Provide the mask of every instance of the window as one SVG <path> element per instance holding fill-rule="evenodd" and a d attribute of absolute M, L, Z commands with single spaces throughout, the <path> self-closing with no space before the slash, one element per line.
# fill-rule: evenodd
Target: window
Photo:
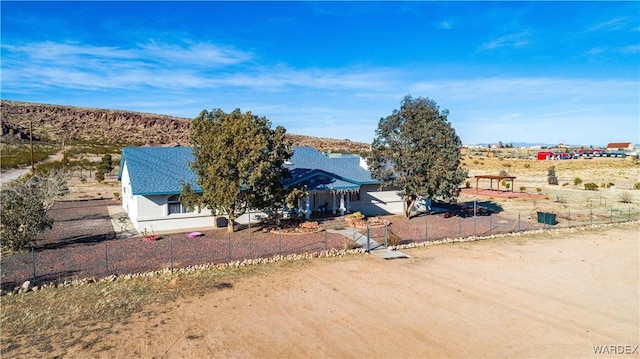
<path fill-rule="evenodd" d="M 188 213 L 186 206 L 184 206 L 180 200 L 180 195 L 174 195 L 169 197 L 167 201 L 168 207 L 168 214 Z"/>

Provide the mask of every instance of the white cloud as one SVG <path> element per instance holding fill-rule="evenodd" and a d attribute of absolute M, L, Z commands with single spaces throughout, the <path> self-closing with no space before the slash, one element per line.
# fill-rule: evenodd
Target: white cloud
<path fill-rule="evenodd" d="M 530 42 L 530 33 L 526 31 L 523 31 L 515 33 L 496 38 L 484 43 L 480 46 L 480 50 L 492 50 L 505 47 L 508 48 L 521 48 L 527 46 Z"/>
<path fill-rule="evenodd" d="M 252 53 L 203 43 L 159 44 L 151 42 L 132 48 L 95 47 L 78 44 L 48 42 L 17 45 L 3 44 L 2 81 L 3 99 L 8 90 L 12 95 L 19 94 L 27 101 L 52 103 L 50 98 L 63 98 L 65 93 L 76 103 L 62 102 L 58 104 L 131 110 L 194 118 L 203 109 L 219 107 L 229 111 L 236 108 L 266 116 L 276 125 L 282 124 L 292 133 L 341 138 L 370 142 L 379 119 L 392 113 L 406 94 L 433 98 L 443 109 L 450 109 L 450 120 L 465 143 L 507 141 L 556 141 L 551 136 L 561 137 L 564 142 L 575 143 L 603 137 L 602 143 L 618 140 L 613 133 L 638 133 L 639 84 L 637 79 L 626 80 L 548 77 L 504 77 L 459 79 L 433 78 L 433 72 L 424 73 L 414 68 L 373 68 L 364 66 L 333 69 L 297 69 L 282 65 L 256 64 Z M 487 48 L 505 46 L 525 46 L 528 33 L 519 33 L 492 41 Z M 638 46 L 632 44 L 626 50 L 638 53 Z"/>
<path fill-rule="evenodd" d="M 597 24 L 593 26 L 588 30 L 593 31 L 614 31 L 623 29 L 628 27 L 634 20 L 630 17 L 617 17 Z"/>
<path fill-rule="evenodd" d="M 446 21 L 442 21 L 436 25 L 440 29 L 447 29 L 445 30 L 452 29 L 453 27 L 453 21 L 449 20 L 444 20 Z"/>

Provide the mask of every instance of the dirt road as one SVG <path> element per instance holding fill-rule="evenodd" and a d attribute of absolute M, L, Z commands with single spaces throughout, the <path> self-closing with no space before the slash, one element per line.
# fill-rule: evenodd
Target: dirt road
<path fill-rule="evenodd" d="M 74 356 L 183 358 L 188 357 L 534 357 L 603 357 L 594 353 L 594 345 L 624 346 L 625 357 L 639 357 L 636 347 L 640 337 L 640 251 L 638 225 L 606 231 L 549 234 L 535 238 L 518 237 L 463 244 L 435 246 L 405 251 L 412 258 L 386 261 L 373 255 L 311 261 L 239 280 L 228 289 L 182 299 L 167 306 L 152 308 L 158 315 L 133 318 L 131 325 L 117 326 L 117 333 L 99 339 L 112 349 L 89 354 L 78 349 Z"/>

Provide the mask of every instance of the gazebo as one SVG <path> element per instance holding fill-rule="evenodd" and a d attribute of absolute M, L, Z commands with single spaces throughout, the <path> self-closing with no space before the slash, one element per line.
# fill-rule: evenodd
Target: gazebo
<path fill-rule="evenodd" d="M 500 191 L 500 182 L 503 180 L 507 180 L 511 182 L 511 192 L 513 192 L 514 186 L 514 182 L 515 176 L 490 175 L 477 175 L 475 176 L 474 176 L 476 180 L 476 194 L 478 191 L 478 184 L 480 179 L 489 179 L 490 181 L 490 190 L 493 190 L 493 180 L 497 180 L 497 191 Z"/>

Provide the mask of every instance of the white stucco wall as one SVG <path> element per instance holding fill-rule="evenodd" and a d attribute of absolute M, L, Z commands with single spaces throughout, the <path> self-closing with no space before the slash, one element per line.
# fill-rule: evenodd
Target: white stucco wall
<path fill-rule="evenodd" d="M 399 214 L 403 212 L 403 206 L 401 197 L 397 195 L 397 190 L 390 190 L 378 191 L 378 185 L 362 185 L 360 192 L 360 201 L 353 201 L 350 203 L 351 211 L 354 212 L 359 211 L 365 215 Z"/>
<path fill-rule="evenodd" d="M 168 201 L 169 195 L 145 196 L 135 195 L 130 205 L 130 211 L 129 216 L 132 221 L 134 226 L 139 232 L 143 232 L 145 229 L 149 232 L 161 233 L 211 229 L 214 228 L 214 219 L 209 210 L 204 209 L 198 213 L 197 211 L 190 213 L 168 213 Z"/>

